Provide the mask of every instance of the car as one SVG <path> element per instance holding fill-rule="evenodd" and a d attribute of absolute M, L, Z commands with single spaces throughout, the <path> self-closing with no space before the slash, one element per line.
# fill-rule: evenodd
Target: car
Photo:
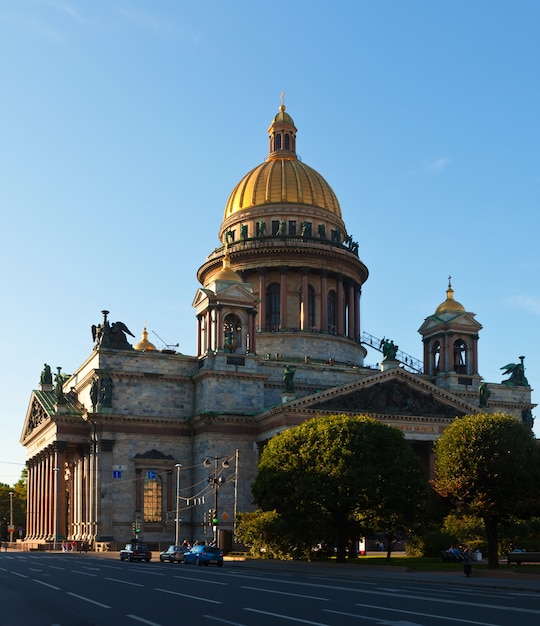
<path fill-rule="evenodd" d="M 165 562 L 167 561 L 171 563 L 175 562 L 179 563 L 183 562 L 184 558 L 184 553 L 186 552 L 187 548 L 183 546 L 171 545 L 165 550 L 160 553 L 160 561 Z"/>
<path fill-rule="evenodd" d="M 194 546 L 184 553 L 184 564 L 190 564 L 203 565 L 207 566 L 210 564 L 215 564 L 219 567 L 223 567 L 223 551 L 217 547 L 201 545 Z"/>
<path fill-rule="evenodd" d="M 131 561 L 143 561 L 150 562 L 152 554 L 149 548 L 144 544 L 137 542 L 133 542 L 125 545 L 124 549 L 120 550 L 120 560 L 122 561 L 126 560 Z"/>

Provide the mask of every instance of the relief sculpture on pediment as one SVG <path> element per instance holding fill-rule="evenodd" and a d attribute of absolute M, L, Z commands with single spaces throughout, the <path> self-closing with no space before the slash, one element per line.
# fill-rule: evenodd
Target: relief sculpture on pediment
<path fill-rule="evenodd" d="M 27 427 L 26 434 L 28 434 L 34 430 L 39 424 L 47 418 L 47 414 L 43 406 L 36 401 L 34 401 L 30 409 Z"/>

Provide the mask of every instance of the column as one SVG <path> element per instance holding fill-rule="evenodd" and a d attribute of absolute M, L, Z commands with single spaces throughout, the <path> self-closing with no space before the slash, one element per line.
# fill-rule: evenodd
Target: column
<path fill-rule="evenodd" d="M 336 314 L 337 332 L 338 336 L 342 336 L 345 334 L 344 331 L 345 313 L 344 308 L 344 294 L 343 275 L 339 274 L 337 280 L 337 300 L 336 307 L 337 309 Z"/>
<path fill-rule="evenodd" d="M 360 342 L 361 336 L 361 330 L 360 309 L 361 287 L 357 285 L 355 288 L 355 341 Z"/>
<path fill-rule="evenodd" d="M 307 268 L 303 268 L 302 272 L 301 287 L 301 295 L 300 318 L 300 328 L 302 331 L 306 330 L 307 323 L 309 315 L 308 314 L 309 305 L 308 290 L 308 272 Z"/>
<path fill-rule="evenodd" d="M 259 297 L 258 324 L 260 330 L 263 331 L 267 330 L 266 327 L 266 269 L 259 269 Z M 250 351 L 255 352 L 254 349 Z"/>
<path fill-rule="evenodd" d="M 326 269 L 321 272 L 321 284 L 320 307 L 320 330 L 323 332 L 327 332 L 328 328 L 328 281 Z"/>
<path fill-rule="evenodd" d="M 280 329 L 288 329 L 287 316 L 287 303 L 288 295 L 287 272 L 287 268 L 282 266 L 280 269 L 281 274 L 280 275 Z"/>
<path fill-rule="evenodd" d="M 348 287 L 348 323 L 347 334 L 349 339 L 355 339 L 355 314 L 356 316 L 355 298 L 354 283 L 351 282 Z"/>

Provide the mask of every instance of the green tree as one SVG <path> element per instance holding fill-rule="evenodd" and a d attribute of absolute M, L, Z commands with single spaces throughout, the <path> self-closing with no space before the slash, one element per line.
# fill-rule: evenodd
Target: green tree
<path fill-rule="evenodd" d="M 348 542 L 356 539 L 368 528 L 387 532 L 391 540 L 398 533 L 408 532 L 412 522 L 420 514 L 428 486 L 420 463 L 400 431 L 367 417 L 352 417 L 344 415 L 334 415 L 315 418 L 275 436 L 266 446 L 262 454 L 257 477 L 252 488 L 255 500 L 266 511 L 275 510 L 292 535 L 312 546 L 321 541 L 331 541 L 336 544 L 338 561 L 345 561 Z"/>
<path fill-rule="evenodd" d="M 535 491 L 540 469 L 539 450 L 530 428 L 511 416 L 502 414 L 476 414 L 455 420 L 436 443 L 435 488 L 443 496 L 452 498 L 462 514 L 475 515 L 482 518 L 485 528 L 488 552 L 488 568 L 498 568 L 499 524 L 513 517 L 525 519 L 538 509 L 538 500 Z"/>

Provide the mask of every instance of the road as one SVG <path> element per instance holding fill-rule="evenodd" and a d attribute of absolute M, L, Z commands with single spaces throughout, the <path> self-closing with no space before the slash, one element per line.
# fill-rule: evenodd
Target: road
<path fill-rule="evenodd" d="M 354 568 L 316 567 L 273 567 L 262 563 L 226 562 L 223 568 L 153 562 L 147 563 L 130 563 L 91 554 L 25 553 L 0 553 L 0 626 L 118 626 L 144 624 L 151 626 L 231 625 L 238 626 L 353 626 L 365 625 L 414 626 L 469 625 L 492 626 L 537 626 L 540 619 L 540 594 L 538 590 L 514 587 L 499 582 L 491 584 L 463 578 L 458 585 L 444 580 L 416 580 L 407 574 L 373 573 Z"/>

